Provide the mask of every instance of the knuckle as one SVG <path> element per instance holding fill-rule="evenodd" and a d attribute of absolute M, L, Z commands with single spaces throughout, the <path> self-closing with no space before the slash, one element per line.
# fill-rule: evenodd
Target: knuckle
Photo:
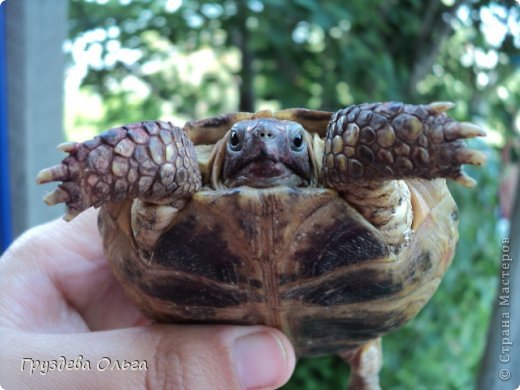
<path fill-rule="evenodd" d="M 155 341 L 152 363 L 146 372 L 145 377 L 145 389 L 149 390 L 164 389 L 168 389 L 189 390 L 185 385 L 185 376 L 184 361 L 179 354 L 177 347 L 162 331 Z"/>
<path fill-rule="evenodd" d="M 210 335 L 202 336 L 197 340 L 189 339 L 183 340 L 169 332 L 161 332 L 160 336 L 156 338 L 154 346 L 152 363 L 146 373 L 145 384 L 145 389 L 160 389 L 197 390 L 203 388 L 208 388 L 232 390 L 238 388 L 231 360 L 227 358 L 229 351 L 225 341 L 226 337 L 225 333 L 218 330 Z"/>

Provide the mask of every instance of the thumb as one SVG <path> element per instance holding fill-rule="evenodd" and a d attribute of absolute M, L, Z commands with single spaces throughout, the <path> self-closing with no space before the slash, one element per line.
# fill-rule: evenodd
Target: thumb
<path fill-rule="evenodd" d="M 0 354 L 0 385 L 7 389 L 36 388 L 103 388 L 126 389 L 130 388 L 190 390 L 211 389 L 274 389 L 283 385 L 289 378 L 295 366 L 294 351 L 286 336 L 278 330 L 262 326 L 200 326 L 155 325 L 146 327 L 77 334 L 38 334 L 7 330 L 1 332 L 3 348 Z"/>

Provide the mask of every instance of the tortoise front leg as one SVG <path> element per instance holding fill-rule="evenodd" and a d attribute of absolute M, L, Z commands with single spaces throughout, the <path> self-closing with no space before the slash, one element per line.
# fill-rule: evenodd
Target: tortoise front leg
<path fill-rule="evenodd" d="M 339 354 L 350 366 L 351 370 L 348 385 L 348 390 L 380 390 L 379 375 L 383 361 L 381 337 L 366 343 L 360 347 L 352 351 L 344 352 Z"/>
<path fill-rule="evenodd" d="M 439 102 L 428 105 L 410 105 L 399 103 L 362 104 L 348 107 L 335 113 L 328 126 L 325 142 L 322 172 L 325 184 L 337 190 L 368 220 L 381 230 L 390 245 L 400 246 L 406 239 L 406 232 L 410 229 L 412 218 L 410 192 L 405 182 L 398 179 L 415 178 L 429 179 L 440 178 L 450 178 L 465 186 L 472 187 L 476 182 L 462 171 L 462 164 L 482 165 L 485 161 L 485 156 L 480 152 L 467 148 L 461 139 L 485 135 L 484 131 L 479 127 L 470 123 L 456 122 L 443 113 L 454 105 L 450 103 Z"/>
<path fill-rule="evenodd" d="M 70 220 L 90 206 L 98 207 L 106 203 L 134 199 L 141 203 L 141 207 L 133 207 L 132 216 L 133 231 L 137 239 L 149 246 L 154 241 L 150 236 L 158 237 L 177 210 L 184 205 L 201 186 L 201 176 L 191 141 L 181 129 L 168 122 L 152 121 L 131 124 L 109 130 L 91 140 L 81 143 L 68 143 L 58 146 L 69 155 L 58 165 L 42 170 L 36 178 L 39 184 L 55 181 L 63 181 L 55 191 L 47 195 L 44 199 L 48 206 L 64 202 L 68 208 L 64 220 Z"/>

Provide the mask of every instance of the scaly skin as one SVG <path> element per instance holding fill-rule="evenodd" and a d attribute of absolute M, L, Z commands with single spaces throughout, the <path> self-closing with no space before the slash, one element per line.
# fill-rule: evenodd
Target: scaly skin
<path fill-rule="evenodd" d="M 349 377 L 348 389 L 353 390 L 380 390 L 381 388 L 379 382 L 379 373 L 382 367 L 383 361 L 381 337 L 367 343 L 355 350 L 338 354 L 351 366 L 351 374 Z"/>
<path fill-rule="evenodd" d="M 468 149 L 460 139 L 486 135 L 479 126 L 468 123 L 454 121 L 443 113 L 453 107 L 452 103 L 439 102 L 428 105 L 411 105 L 391 102 L 383 103 L 353 105 L 335 113 L 328 127 L 323 158 L 323 172 L 325 183 L 332 187 L 341 189 L 355 182 L 363 182 L 410 178 L 432 179 L 441 177 L 452 179 L 465 186 L 473 186 L 476 182 L 463 173 L 461 168 L 462 164 L 482 165 L 485 161 L 485 157 L 482 153 Z"/>
<path fill-rule="evenodd" d="M 65 202 L 68 209 L 65 219 L 70 220 L 90 206 L 98 207 L 104 203 L 131 198 L 137 198 L 153 204 L 171 204 L 178 200 L 187 199 L 201 187 L 201 177 L 192 143 L 183 131 L 169 122 L 151 121 L 131 124 L 122 127 L 111 129 L 92 139 L 83 143 L 66 143 L 58 147 L 69 154 L 60 164 L 41 171 L 36 178 L 39 184 L 55 181 L 63 181 L 56 190 L 45 197 L 45 202 L 50 205 Z"/>
<path fill-rule="evenodd" d="M 483 165 L 486 157 L 480 152 L 467 148 L 462 139 L 486 135 L 481 128 L 471 123 L 457 122 L 446 116 L 444 112 L 453 107 L 452 103 L 438 102 L 427 105 L 412 105 L 390 102 L 384 103 L 353 105 L 336 112 L 329 123 L 325 141 L 322 174 L 326 185 L 339 191 L 342 197 L 378 229 L 393 250 L 398 251 L 406 244 L 412 233 L 411 228 L 413 217 L 411 204 L 413 195 L 406 184 L 406 179 L 417 178 L 425 179 L 446 178 L 452 179 L 467 187 L 473 187 L 476 182 L 462 171 L 462 164 Z"/>

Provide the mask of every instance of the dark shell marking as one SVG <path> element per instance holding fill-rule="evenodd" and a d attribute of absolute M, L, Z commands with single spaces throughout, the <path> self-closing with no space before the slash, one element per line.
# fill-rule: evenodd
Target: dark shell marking
<path fill-rule="evenodd" d="M 219 282 L 237 284 L 239 276 L 237 270 L 241 262 L 237 256 L 233 255 L 222 234 L 225 228 L 221 225 L 211 226 L 205 226 L 195 234 L 197 226 L 196 216 L 192 216 L 182 220 L 162 235 L 154 250 L 153 262 L 178 271 L 207 278 Z"/>
<path fill-rule="evenodd" d="M 325 273 L 330 272 L 337 268 L 370 260 L 389 255 L 388 247 L 370 231 L 364 226 L 357 225 L 355 220 L 350 218 L 342 219 L 337 218 L 334 222 L 334 228 L 324 229 L 317 227 L 315 235 L 309 238 L 309 245 L 297 251 L 295 257 L 301 264 L 301 276 L 305 278 L 319 276 Z"/>
<path fill-rule="evenodd" d="M 290 337 L 299 355 L 314 355 L 350 349 L 402 325 L 416 314 L 433 293 L 451 257 L 454 234 L 433 235 L 435 244 L 414 242 L 398 257 L 391 253 L 378 232 L 332 190 L 280 188 L 257 190 L 243 188 L 218 192 L 206 191 L 198 192 L 173 221 L 170 229 L 162 235 L 152 254 L 139 253 L 133 240 L 123 251 L 119 242 L 130 237 L 123 219 L 101 218 L 101 228 L 114 271 L 128 293 L 147 315 L 159 322 L 265 324 L 280 328 Z M 453 229 L 454 223 L 448 212 L 445 217 L 431 222 L 441 225 L 428 228 L 447 231 Z M 127 211 L 102 209 L 107 215 L 120 216 L 130 212 L 129 205 Z M 424 232 L 418 231 L 418 240 L 425 241 Z"/>

